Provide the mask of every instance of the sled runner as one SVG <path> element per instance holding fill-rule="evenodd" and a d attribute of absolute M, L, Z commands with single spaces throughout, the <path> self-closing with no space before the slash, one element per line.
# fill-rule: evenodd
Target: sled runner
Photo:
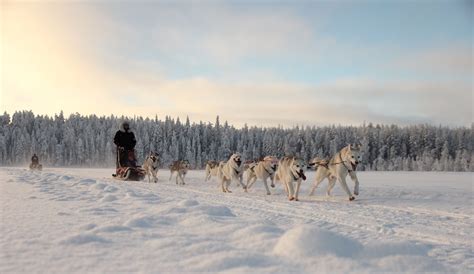
<path fill-rule="evenodd" d="M 116 168 L 116 173 L 111 175 L 116 179 L 126 181 L 140 181 L 144 179 L 146 174 L 144 169 L 136 165 L 136 160 L 135 151 L 133 150 L 117 149 Z"/>

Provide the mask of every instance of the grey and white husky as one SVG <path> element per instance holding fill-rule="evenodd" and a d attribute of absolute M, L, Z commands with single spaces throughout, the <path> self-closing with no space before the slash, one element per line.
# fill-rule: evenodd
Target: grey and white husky
<path fill-rule="evenodd" d="M 268 185 L 267 180 L 270 179 L 272 189 L 274 186 L 274 177 L 278 163 L 278 159 L 273 156 L 267 156 L 262 160 L 255 163 L 251 164 L 247 171 L 247 189 L 250 189 L 257 179 L 261 179 L 263 182 L 266 190 L 266 194 L 269 195 L 271 194 Z"/>
<path fill-rule="evenodd" d="M 314 186 L 313 186 L 309 195 L 311 196 L 322 181 L 327 178 L 329 182 L 326 194 L 330 197 L 330 193 L 336 182 L 338 180 L 341 186 L 348 196 L 349 200 L 351 201 L 355 199 L 347 185 L 346 180 L 348 174 L 355 183 L 354 190 L 354 195 L 359 195 L 359 181 L 356 174 L 356 169 L 361 160 L 361 155 L 360 146 L 355 146 L 349 145 L 344 147 L 329 160 L 322 160 L 318 158 L 314 158 L 309 165 L 311 167 L 316 168 L 316 180 Z"/>
<path fill-rule="evenodd" d="M 179 161 L 174 161 L 170 166 L 170 176 L 169 180 L 171 181 L 172 177 L 175 172 L 177 173 L 176 178 L 176 184 L 184 185 L 185 184 L 184 179 L 190 167 L 189 161 L 185 160 L 181 160 Z"/>

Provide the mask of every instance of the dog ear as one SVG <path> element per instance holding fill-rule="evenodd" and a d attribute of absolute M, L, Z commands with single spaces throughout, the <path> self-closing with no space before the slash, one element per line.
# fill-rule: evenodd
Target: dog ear
<path fill-rule="evenodd" d="M 353 145 L 349 144 L 348 145 L 349 152 L 351 150 L 351 146 Z"/>

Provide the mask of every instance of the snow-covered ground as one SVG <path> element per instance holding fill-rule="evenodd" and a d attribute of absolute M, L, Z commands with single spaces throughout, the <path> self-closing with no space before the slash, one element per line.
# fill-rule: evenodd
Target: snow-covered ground
<path fill-rule="evenodd" d="M 112 170 L 102 169 L 46 169 L 42 172 L 31 172 L 23 168 L 0 168 L 0 208 L 1 212 L 0 273 L 13 272 L 69 273 L 74 272 L 222 272 L 271 273 L 292 272 L 305 273 L 326 272 L 337 273 L 390 271 L 395 272 L 474 272 L 473 231 L 473 173 L 360 172 L 361 194 L 355 202 L 349 202 L 337 184 L 331 198 L 324 197 L 326 183 L 322 184 L 315 197 L 307 197 L 309 186 L 313 183 L 314 173 L 309 172 L 298 202 L 288 202 L 279 183 L 271 196 L 264 195 L 263 184 L 258 182 L 248 194 L 232 184 L 232 194 L 220 193 L 216 179 L 204 183 L 204 171 L 191 171 L 182 187 L 168 181 L 169 171 L 160 170 L 158 183 L 116 181 L 110 178 Z"/>

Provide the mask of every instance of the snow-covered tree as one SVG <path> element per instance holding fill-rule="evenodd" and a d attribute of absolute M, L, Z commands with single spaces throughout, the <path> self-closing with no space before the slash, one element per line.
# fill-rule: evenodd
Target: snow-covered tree
<path fill-rule="evenodd" d="M 258 159 L 270 154 L 279 157 L 287 155 L 296 155 L 307 161 L 314 157 L 329 157 L 347 144 L 357 143 L 362 145 L 363 160 L 358 170 L 400 170 L 473 171 L 473 126 L 455 128 L 449 127 L 422 125 L 405 126 L 365 124 L 359 127 L 347 126 L 302 127 L 286 128 L 279 127 L 265 128 L 244 126 L 238 129 L 217 117 L 214 124 L 201 122 L 193 124 L 187 116 L 184 125 L 179 119 L 175 120 L 168 116 L 163 120 L 138 117 L 95 116 L 85 116 L 75 113 L 66 118 L 62 112 L 52 117 L 35 115 L 30 111 L 19 111 L 11 115 L 5 112 L 0 117 L 0 165 L 22 165 L 29 161 L 33 153 L 40 155 L 40 161 L 46 165 L 71 166 L 94 166 L 111 167 L 115 165 L 116 151 L 112 138 L 123 120 L 130 121 L 138 141 L 136 149 L 140 162 L 152 150 L 160 154 L 161 162 L 165 166 L 175 160 L 187 158 L 195 168 L 202 168 L 208 160 L 227 160 L 231 153 L 240 152 L 245 160 Z"/>

